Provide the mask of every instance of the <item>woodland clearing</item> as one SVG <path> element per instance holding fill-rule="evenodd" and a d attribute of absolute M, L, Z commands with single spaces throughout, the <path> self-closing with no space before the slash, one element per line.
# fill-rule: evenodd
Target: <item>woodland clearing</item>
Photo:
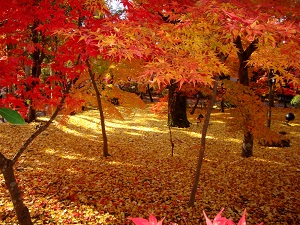
<path fill-rule="evenodd" d="M 297 224 L 300 218 L 300 109 L 284 108 L 273 108 L 271 128 L 275 131 L 287 131 L 286 137 L 291 140 L 291 146 L 286 148 L 264 147 L 255 142 L 253 158 L 241 158 L 242 133 L 231 128 L 229 121 L 235 120 L 230 114 L 231 109 L 227 109 L 224 114 L 217 109 L 213 110 L 207 136 L 204 162 L 202 168 L 195 208 L 187 208 L 199 152 L 202 124 L 197 125 L 195 119 L 200 112 L 199 108 L 194 115 L 188 115 L 192 124 L 190 128 L 172 128 L 172 135 L 175 146 L 173 158 L 171 154 L 171 148 L 166 116 L 157 115 L 150 112 L 148 103 L 146 110 L 135 110 L 123 120 L 106 119 L 110 158 L 102 157 L 102 140 L 98 110 L 87 111 L 71 117 L 64 123 L 54 123 L 33 142 L 15 166 L 16 177 L 23 192 L 24 202 L 29 208 L 34 224 L 133 224 L 127 217 L 139 217 L 148 218 L 151 212 L 159 219 L 166 216 L 164 224 L 175 223 L 193 225 L 204 224 L 203 209 L 211 219 L 224 207 L 223 216 L 236 222 L 247 208 L 247 224 Z M 36 123 L 18 126 L 5 123 L 0 125 L 1 152 L 10 159 L 35 129 Z M 0 224 L 17 224 L 15 214 L 2 175 L 0 175 Z M 297 118 L 288 126 L 283 123 L 287 112 L 293 112 Z"/>

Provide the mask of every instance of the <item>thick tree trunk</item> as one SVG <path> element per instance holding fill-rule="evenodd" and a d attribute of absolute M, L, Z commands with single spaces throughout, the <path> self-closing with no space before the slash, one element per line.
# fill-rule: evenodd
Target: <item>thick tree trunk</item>
<path fill-rule="evenodd" d="M 36 111 L 32 106 L 30 102 L 29 104 L 27 114 L 27 116 L 25 120 L 26 120 L 26 122 L 30 123 L 36 120 Z"/>
<path fill-rule="evenodd" d="M 0 168 L 4 177 L 5 183 L 9 191 L 10 196 L 20 225 L 31 225 L 33 224 L 31 220 L 30 214 L 28 209 L 24 204 L 22 199 L 21 190 L 20 190 L 13 171 L 13 162 L 10 160 L 6 158 L 0 152 Z"/>
<path fill-rule="evenodd" d="M 102 131 L 103 143 L 103 156 L 106 157 L 110 156 L 110 154 L 108 152 L 108 143 L 105 126 L 105 121 L 104 114 L 102 106 L 101 98 L 101 94 L 98 88 L 96 83 L 94 74 L 92 71 L 91 66 L 89 62 L 89 59 L 87 59 L 86 62 L 88 69 L 89 75 L 91 79 L 93 87 L 96 93 L 98 108 L 100 116 L 101 127 Z"/>
<path fill-rule="evenodd" d="M 249 86 L 249 82 L 248 69 L 247 62 L 250 58 L 251 54 L 257 49 L 258 39 L 256 39 L 248 46 L 246 50 L 243 49 L 241 38 L 242 37 L 238 36 L 235 41 L 234 43 L 236 46 L 238 50 L 237 54 L 239 59 L 239 69 L 238 73 L 239 77 L 239 83 L 244 85 Z"/>
<path fill-rule="evenodd" d="M 208 129 L 210 117 L 213 107 L 215 103 L 217 90 L 218 81 L 215 81 L 213 89 L 213 95 L 210 102 L 209 106 L 207 109 L 205 117 L 204 124 L 202 130 L 201 143 L 198 160 L 195 176 L 193 186 L 191 192 L 189 201 L 188 206 L 193 208 L 195 200 L 198 186 L 200 178 L 200 174 L 203 160 L 204 156 L 206 140 L 206 134 Z"/>
<path fill-rule="evenodd" d="M 253 136 L 251 132 L 249 131 L 244 134 L 244 138 L 242 148 L 242 157 L 246 157 L 247 158 L 252 156 L 253 154 Z"/>
<path fill-rule="evenodd" d="M 190 123 L 187 118 L 187 112 L 186 114 L 187 106 L 186 97 L 181 95 L 181 93 L 175 90 L 177 88 L 176 84 L 171 84 L 169 88 L 168 109 L 168 126 L 173 127 L 185 128 L 190 127 Z"/>
<path fill-rule="evenodd" d="M 240 62 L 238 74 L 239 78 L 239 83 L 245 85 L 245 86 L 249 86 L 249 79 L 248 70 L 247 65 L 246 67 L 247 62 L 243 60 L 243 61 Z"/>
<path fill-rule="evenodd" d="M 239 79 L 239 83 L 245 85 L 245 86 L 249 86 L 249 82 L 248 69 L 247 62 L 250 58 L 252 53 L 257 49 L 258 39 L 256 39 L 250 43 L 250 44 L 245 51 L 244 48 L 243 49 L 241 38 L 242 37 L 238 36 L 234 43 L 236 46 L 238 50 L 237 54 L 239 59 L 239 73 L 238 71 Z M 242 149 L 242 154 L 240 154 L 244 157 L 249 157 L 253 155 L 253 135 L 251 131 L 248 131 L 244 133 L 244 137 Z"/>

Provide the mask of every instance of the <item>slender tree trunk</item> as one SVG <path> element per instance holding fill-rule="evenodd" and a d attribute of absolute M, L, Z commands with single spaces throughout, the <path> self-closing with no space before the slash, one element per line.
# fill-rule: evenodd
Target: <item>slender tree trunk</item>
<path fill-rule="evenodd" d="M 23 202 L 21 191 L 15 178 L 13 167 L 14 165 L 23 153 L 36 137 L 48 128 L 53 121 L 61 110 L 64 104 L 66 96 L 69 92 L 72 85 L 70 81 L 67 86 L 64 94 L 61 99 L 59 104 L 55 111 L 47 122 L 30 136 L 19 150 L 15 155 L 12 160 L 7 159 L 4 155 L 0 153 L 0 168 L 2 173 L 4 177 L 5 182 L 10 194 L 11 200 L 13 203 L 16 214 L 20 225 L 31 225 L 33 224 L 31 220 L 30 214 L 28 209 Z"/>
<path fill-rule="evenodd" d="M 272 108 L 272 107 L 276 106 L 274 104 L 274 86 L 273 82 L 271 82 L 270 78 L 269 81 L 269 98 L 268 107 L 269 105 L 268 112 L 268 116 L 267 127 L 270 128 L 271 126 Z"/>
<path fill-rule="evenodd" d="M 192 115 L 193 115 L 197 107 L 201 97 L 201 94 L 199 93 L 198 92 L 197 97 L 195 104 L 190 113 Z"/>
<path fill-rule="evenodd" d="M 154 102 L 152 95 L 151 89 L 149 84 L 147 84 L 147 91 L 149 95 L 149 98 L 151 102 Z"/>
<path fill-rule="evenodd" d="M 195 174 L 193 186 L 191 192 L 189 201 L 188 205 L 189 207 L 193 207 L 194 206 L 197 190 L 200 178 L 200 174 L 204 156 L 206 140 L 206 134 L 208 129 L 210 117 L 212 110 L 216 100 L 216 97 L 218 82 L 217 79 L 214 83 L 213 90 L 213 94 L 208 108 L 207 109 L 202 130 L 201 142 L 198 160 L 197 166 Z"/>
<path fill-rule="evenodd" d="M 267 127 L 270 128 L 271 127 L 271 123 L 272 111 L 272 107 L 271 107 L 269 102 L 268 116 Z"/>
<path fill-rule="evenodd" d="M 172 127 L 168 126 L 169 130 L 169 135 L 171 147 L 171 155 L 173 158 L 174 154 L 174 148 L 175 146 L 173 141 L 171 128 Z"/>
<path fill-rule="evenodd" d="M 0 152 L 0 168 L 4 177 L 5 183 L 9 191 L 10 197 L 11 199 L 20 225 L 32 225 L 31 217 L 28 209 L 24 204 L 22 199 L 21 190 L 19 189 L 17 181 L 16 181 L 13 169 L 13 165 L 14 165 L 12 161 L 6 158 Z"/>
<path fill-rule="evenodd" d="M 282 100 L 284 104 L 284 108 L 287 108 L 287 97 L 285 96 L 283 88 L 281 86 L 282 94 Z"/>
<path fill-rule="evenodd" d="M 224 113 L 225 111 L 225 105 L 223 97 L 221 100 L 221 112 Z"/>
<path fill-rule="evenodd" d="M 176 85 L 171 83 L 169 87 L 168 110 L 168 126 L 174 127 L 185 128 L 190 127 L 190 123 L 187 118 L 187 114 L 186 112 L 187 108 L 186 97 L 182 96 L 180 92 L 176 91 L 177 86 Z"/>
<path fill-rule="evenodd" d="M 253 138 L 254 140 L 252 133 L 249 131 L 244 134 L 244 138 L 242 146 L 242 157 L 246 157 L 247 158 L 252 156 L 253 154 Z"/>
<path fill-rule="evenodd" d="M 93 87 L 96 93 L 97 102 L 98 104 L 98 108 L 100 116 L 101 125 L 103 141 L 103 156 L 106 157 L 110 156 L 110 154 L 108 152 L 108 142 L 105 127 L 105 121 L 104 114 L 101 101 L 101 94 L 98 88 L 95 80 L 95 76 L 93 72 L 92 71 L 91 66 L 89 62 L 89 59 L 86 60 L 86 66 L 87 64 L 88 68 L 89 75 L 91 79 Z"/>

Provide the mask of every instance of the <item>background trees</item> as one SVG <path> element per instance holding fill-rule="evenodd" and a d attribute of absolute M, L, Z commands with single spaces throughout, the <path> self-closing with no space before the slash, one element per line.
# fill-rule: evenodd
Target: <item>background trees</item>
<path fill-rule="evenodd" d="M 163 61 L 163 64 L 157 63 L 154 69 L 148 72 L 160 83 L 164 83 L 168 84 L 169 80 L 174 79 L 180 89 L 184 84 L 191 83 L 195 85 L 205 85 L 206 82 L 211 83 L 214 74 L 224 74 L 236 78 L 240 84 L 248 86 L 253 75 L 249 74 L 248 70 L 263 70 L 268 72 L 273 68 L 275 76 L 271 79 L 276 79 L 278 88 L 288 80 L 293 80 L 297 84 L 299 77 L 292 71 L 299 70 L 298 60 L 295 61 L 283 50 L 292 46 L 296 53 L 299 51 L 299 26 L 297 23 L 299 16 L 294 7 L 300 2 L 288 2 L 281 8 L 281 2 L 263 2 L 259 5 L 257 1 L 249 1 L 246 3 L 235 1 L 226 2 L 220 1 L 216 2 L 198 1 L 193 6 L 189 6 L 185 13 L 177 13 L 172 14 L 172 18 L 177 18 L 178 23 L 172 26 L 177 28 L 169 34 L 167 32 L 168 28 L 162 28 L 167 38 L 160 38 L 167 41 L 162 46 L 168 46 L 168 43 L 177 43 L 169 45 L 168 51 L 172 53 L 172 59 Z M 250 131 L 245 133 L 245 145 L 251 146 L 247 150 L 242 147 L 242 155 L 247 157 L 252 155 L 252 144 L 253 136 Z M 158 64 L 163 65 L 164 70 L 160 73 Z M 284 9 L 289 5 L 290 9 L 285 12 L 281 11 Z M 171 26 L 169 23 L 163 26 Z M 208 80 L 202 80 L 205 76 Z M 245 116 L 249 120 L 250 116 Z M 257 104 L 254 102 L 248 104 Z M 269 7 L 271 3 L 273 7 Z"/>

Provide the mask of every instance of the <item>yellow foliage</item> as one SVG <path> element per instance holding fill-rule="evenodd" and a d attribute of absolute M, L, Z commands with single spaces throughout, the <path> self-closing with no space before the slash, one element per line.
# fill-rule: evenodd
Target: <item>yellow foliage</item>
<path fill-rule="evenodd" d="M 226 92 L 224 96 L 225 101 L 227 101 L 236 107 L 236 110 L 232 111 L 236 120 L 232 121 L 232 126 L 237 129 L 242 130 L 244 134 L 248 132 L 252 132 L 253 136 L 259 139 L 263 139 L 267 141 L 272 140 L 276 140 L 280 136 L 275 136 L 266 125 L 267 119 L 267 108 L 249 87 L 236 83 L 229 81 L 225 81 L 224 87 L 226 88 Z"/>

